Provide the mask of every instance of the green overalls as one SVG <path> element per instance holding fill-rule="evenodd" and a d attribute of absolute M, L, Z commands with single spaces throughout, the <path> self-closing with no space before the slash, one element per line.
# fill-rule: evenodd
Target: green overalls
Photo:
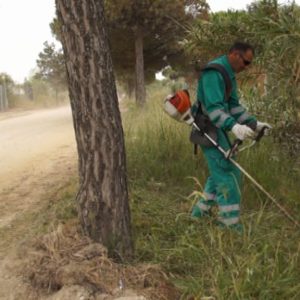
<path fill-rule="evenodd" d="M 230 161 L 225 159 L 223 154 L 219 150 L 214 147 L 210 147 L 200 146 L 207 161 L 210 175 L 206 182 L 203 195 L 193 208 L 192 216 L 197 217 L 201 217 L 205 215 L 209 215 L 212 206 L 217 204 L 219 209 L 218 216 L 218 222 L 221 226 L 238 228 L 242 227 L 239 223 L 241 191 L 241 173 Z M 237 86 L 234 72 L 229 63 L 227 56 L 224 55 L 210 62 L 221 64 L 227 71 L 232 83 L 232 90 L 229 99 L 225 101 L 225 82 L 220 72 L 213 70 L 204 71 L 199 79 L 197 93 L 197 99 L 201 104 L 202 110 L 217 128 L 218 144 L 225 150 L 230 149 L 230 144 L 226 135 L 226 131 L 230 131 L 236 123 L 245 124 L 255 121 L 255 117 L 248 115 L 244 107 L 240 105 L 237 92 Z"/>

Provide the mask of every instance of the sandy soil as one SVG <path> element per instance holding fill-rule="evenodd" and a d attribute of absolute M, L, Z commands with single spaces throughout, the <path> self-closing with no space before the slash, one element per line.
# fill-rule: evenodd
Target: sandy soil
<path fill-rule="evenodd" d="M 22 221 L 22 217 L 27 213 L 37 211 L 47 199 L 47 194 L 63 185 L 69 177 L 76 173 L 77 163 L 75 140 L 70 107 L 61 107 L 53 109 L 27 112 L 5 113 L 0 113 L 0 215 L 0 299 L 24 299 L 24 292 L 26 287 L 22 281 L 14 275 L 12 271 L 14 264 L 12 253 L 16 250 L 16 246 L 26 234 L 26 220 Z"/>

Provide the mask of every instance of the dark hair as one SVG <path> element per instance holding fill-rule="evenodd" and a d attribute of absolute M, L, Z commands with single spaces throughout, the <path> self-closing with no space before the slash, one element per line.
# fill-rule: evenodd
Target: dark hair
<path fill-rule="evenodd" d="M 231 47 L 229 50 L 229 53 L 231 53 L 236 50 L 240 51 L 244 53 L 248 50 L 251 50 L 254 55 L 255 53 L 254 48 L 250 44 L 243 42 L 235 42 Z"/>

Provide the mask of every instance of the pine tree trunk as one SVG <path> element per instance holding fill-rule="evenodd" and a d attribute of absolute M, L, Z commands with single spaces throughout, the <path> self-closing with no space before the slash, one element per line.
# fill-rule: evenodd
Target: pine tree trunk
<path fill-rule="evenodd" d="M 135 31 L 135 45 L 136 65 L 136 101 L 139 106 L 143 106 L 145 104 L 146 100 L 145 84 L 144 75 L 144 66 L 143 45 L 143 32 L 141 28 L 137 27 Z"/>
<path fill-rule="evenodd" d="M 126 83 L 127 81 L 127 86 L 126 84 L 127 90 L 126 88 L 128 98 L 130 99 L 134 96 L 133 95 L 135 88 L 135 82 L 134 78 L 130 77 L 128 77 Z"/>
<path fill-rule="evenodd" d="M 131 258 L 133 251 L 130 223 L 130 213 L 128 199 L 124 139 L 110 52 L 108 44 L 107 32 L 104 17 L 103 0 L 88 0 L 84 1 L 70 0 L 56 0 L 58 19 L 62 26 L 62 41 L 66 62 L 69 89 L 79 160 L 79 169 L 80 185 L 77 197 L 78 211 L 81 224 L 86 234 L 96 241 L 104 244 L 111 254 L 126 258 Z"/>

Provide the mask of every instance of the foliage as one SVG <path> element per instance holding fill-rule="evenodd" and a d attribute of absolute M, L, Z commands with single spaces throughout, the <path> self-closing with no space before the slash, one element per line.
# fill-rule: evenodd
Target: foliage
<path fill-rule="evenodd" d="M 194 157 L 192 147 L 188 140 L 190 128 L 175 122 L 162 112 L 162 100 L 170 91 L 168 82 L 164 81 L 149 87 L 150 100 L 144 110 L 137 110 L 131 102 L 123 103 L 127 110 L 122 114 L 126 141 L 131 213 L 136 252 L 135 259 L 137 263 L 146 263 L 155 264 L 162 268 L 166 278 L 174 283 L 181 291 L 181 299 L 271 299 L 299 299 L 300 265 L 300 232 L 256 189 L 246 179 L 244 183 L 242 205 L 242 221 L 246 229 L 243 234 L 216 228 L 211 219 L 195 220 L 190 217 L 191 208 L 201 192 L 207 172 L 207 168 L 202 156 Z M 242 166 L 251 174 L 286 207 L 290 207 L 293 215 L 300 219 L 300 205 L 297 201 L 300 171 L 300 160 L 294 160 L 284 154 L 280 146 L 272 142 L 270 137 L 265 137 L 257 147 L 240 154 L 238 159 Z M 39 220 L 50 225 L 52 220 L 63 222 L 74 216 L 75 203 L 71 201 L 75 196 L 77 188 L 73 186 L 63 198 L 62 203 L 50 204 L 46 211 Z M 246 96 L 252 99 L 252 93 Z M 164 299 L 178 299 L 173 297 Z"/>
<path fill-rule="evenodd" d="M 12 86 L 14 85 L 14 81 L 11 76 L 6 73 L 0 73 L 0 84 L 4 84 L 4 83 L 8 85 L 8 86 Z"/>
<path fill-rule="evenodd" d="M 250 16 L 256 33 L 255 38 L 260 45 L 264 45 L 260 60 L 262 66 L 266 71 L 268 78 L 268 88 L 270 93 L 278 98 L 283 97 L 281 103 L 283 110 L 293 109 L 291 117 L 293 121 L 298 120 L 297 111 L 300 107 L 300 99 L 298 99 L 300 92 L 300 7 L 293 4 L 288 6 L 278 7 L 274 0 L 272 13 L 269 6 L 263 7 L 258 6 L 257 10 L 251 11 Z M 277 83 L 272 85 L 272 82 Z"/>
<path fill-rule="evenodd" d="M 43 52 L 39 53 L 39 58 L 37 61 L 38 71 L 35 75 L 36 78 L 48 82 L 55 90 L 60 91 L 66 90 L 67 85 L 64 58 L 63 54 L 62 49 L 56 50 L 55 45 L 45 42 Z"/>
<path fill-rule="evenodd" d="M 247 14 L 242 11 L 230 11 L 226 12 L 221 12 L 210 14 L 208 20 L 197 19 L 187 33 L 186 39 L 182 42 L 188 55 L 190 55 L 194 61 L 199 61 L 200 64 L 205 64 L 210 59 L 227 52 L 227 51 L 234 41 L 247 37 L 248 27 L 245 21 Z"/>
<path fill-rule="evenodd" d="M 39 79 L 34 76 L 30 78 L 25 80 L 24 83 L 18 86 L 19 93 L 17 106 L 27 107 L 33 108 L 31 107 L 40 108 L 51 107 L 65 103 L 69 101 L 67 92 L 60 91 L 59 95 L 56 88 L 55 90 L 52 85 L 47 81 Z"/>
<path fill-rule="evenodd" d="M 135 34 L 138 29 L 143 31 L 144 49 L 145 76 L 147 82 L 153 82 L 155 73 L 168 65 L 178 64 L 178 60 L 182 61 L 182 48 L 178 42 L 185 33 L 184 28 L 185 24 L 191 20 L 191 14 L 187 13 L 186 7 L 188 6 L 194 15 L 201 15 L 205 13 L 207 9 L 207 5 L 205 1 L 187 1 L 179 0 L 175 1 L 171 0 L 165 1 L 141 1 L 129 0 L 120 2 L 109 0 L 106 4 L 107 19 L 111 34 L 111 41 L 114 65 L 118 75 L 129 78 L 134 74 L 135 60 L 134 42 L 136 37 Z"/>
<path fill-rule="evenodd" d="M 54 91 L 52 87 L 47 81 L 39 79 L 35 77 L 34 77 L 24 82 L 24 87 L 26 92 L 26 88 L 29 88 L 29 97 L 31 92 L 32 94 L 32 101 L 35 106 L 44 107 L 50 107 L 58 103 L 57 102 L 55 89 Z"/>
<path fill-rule="evenodd" d="M 6 73 L 0 73 L 0 85 L 2 85 L 6 87 L 7 91 L 8 97 L 13 94 L 13 90 L 15 86 L 15 83 L 11 76 Z"/>
<path fill-rule="evenodd" d="M 0 76 L 0 85 L 2 84 L 6 86 L 8 96 L 9 108 L 21 108 L 25 109 L 36 107 L 50 107 L 54 105 L 58 104 L 56 97 L 56 92 L 53 88 L 48 81 L 42 80 L 34 76 L 28 79 L 24 80 L 23 84 L 16 84 L 10 76 L 3 72 Z M 60 102 L 66 100 L 66 95 L 62 93 L 60 95 Z"/>
<path fill-rule="evenodd" d="M 260 45 L 261 51 L 257 61 L 260 67 L 265 73 L 265 92 L 261 99 L 256 98 L 257 103 L 257 111 L 261 112 L 275 125 L 276 129 L 273 136 L 284 145 L 290 154 L 297 154 L 300 150 L 299 119 L 300 99 L 300 7 L 294 4 L 282 6 L 278 6 L 277 1 L 263 1 L 252 4 L 249 9 L 250 19 L 253 25 L 254 36 L 256 43 Z M 259 108 L 258 106 L 265 106 Z"/>
<path fill-rule="evenodd" d="M 208 5 L 205 0 L 166 0 L 153 1 L 145 0 L 141 1 L 129 0 L 124 1 L 106 0 L 105 5 L 111 50 L 115 74 L 119 83 L 123 85 L 130 96 L 135 88 L 136 81 L 135 76 L 136 55 L 135 50 L 135 46 L 136 32 L 138 28 L 142 29 L 144 44 L 144 53 L 145 77 L 146 83 L 150 83 L 154 81 L 156 72 L 168 65 L 176 66 L 176 68 L 181 68 L 187 64 L 180 41 L 185 34 L 185 26 L 196 18 L 207 18 Z M 53 34 L 59 41 L 61 28 L 57 18 L 54 18 L 50 26 Z"/>
<path fill-rule="evenodd" d="M 241 88 L 249 90 L 249 85 L 253 85 L 250 89 L 252 98 L 246 99 L 251 107 L 253 112 L 259 114 L 260 118 L 267 120 L 273 124 L 276 130 L 274 131 L 276 139 L 287 142 L 289 148 L 299 142 L 300 136 L 296 136 L 299 131 L 300 85 L 300 7 L 293 3 L 280 6 L 276 0 L 264 0 L 254 2 L 249 6 L 247 11 L 230 11 L 211 14 L 208 20 L 197 20 L 190 29 L 186 38 L 183 42 L 186 51 L 193 61 L 199 61 L 201 65 L 217 55 L 226 53 L 234 41 L 239 40 L 247 41 L 256 48 L 256 58 L 254 66 L 245 74 L 239 74 L 238 79 L 247 84 Z"/>
<path fill-rule="evenodd" d="M 182 299 L 188 299 L 192 296 L 196 299 L 206 298 L 218 299 L 299 299 L 299 269 L 300 265 L 299 246 L 299 231 L 257 190 L 245 178 L 242 205 L 242 220 L 246 231 L 241 235 L 230 231 L 218 229 L 211 219 L 197 220 L 190 218 L 190 211 L 202 190 L 202 185 L 207 174 L 207 168 L 202 156 L 194 158 L 192 145 L 188 142 L 189 128 L 174 121 L 164 114 L 161 107 L 163 94 L 169 94 L 169 87 L 161 85 L 150 89 L 152 95 L 147 108 L 142 112 L 130 107 L 124 116 L 132 214 L 136 248 L 136 261 L 161 264 L 169 277 L 182 291 Z M 280 146 L 272 143 L 270 138 L 264 138 L 260 146 L 240 154 L 239 162 L 251 174 L 285 206 L 292 207 L 293 214 L 299 220 L 300 212 L 297 193 L 300 171 L 300 160 L 297 164 L 282 152 Z"/>

